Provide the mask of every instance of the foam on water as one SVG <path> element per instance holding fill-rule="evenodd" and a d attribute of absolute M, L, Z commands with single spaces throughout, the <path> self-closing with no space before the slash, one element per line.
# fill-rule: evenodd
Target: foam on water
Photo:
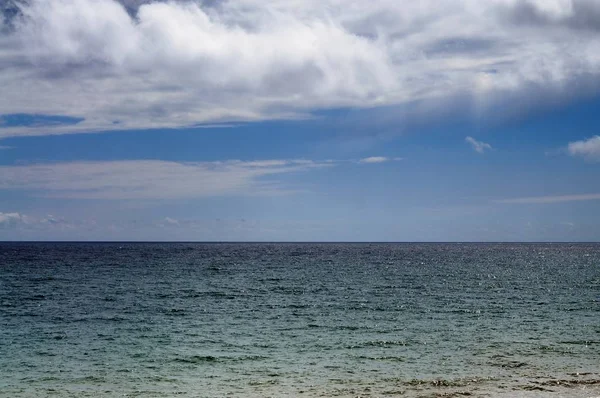
<path fill-rule="evenodd" d="M 15 397 L 139 396 L 144 397 L 192 396 L 212 397 L 357 396 L 449 397 L 472 396 L 511 397 L 600 397 L 600 245 L 534 244 L 161 244 L 64 244 L 0 244 L 0 396 Z"/>

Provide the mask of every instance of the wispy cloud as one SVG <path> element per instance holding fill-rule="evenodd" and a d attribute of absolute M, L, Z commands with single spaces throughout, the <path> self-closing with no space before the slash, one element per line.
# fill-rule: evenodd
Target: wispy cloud
<path fill-rule="evenodd" d="M 474 151 L 478 152 L 478 153 L 482 154 L 487 150 L 491 150 L 492 148 L 493 147 L 489 144 L 481 141 L 478 141 L 472 137 L 468 136 L 464 140 L 469 144 L 470 144 Z"/>
<path fill-rule="evenodd" d="M 399 157 L 392 158 L 380 156 L 372 156 L 374 157 L 370 157 L 364 158 L 359 160 L 359 163 L 363 164 L 367 164 L 384 163 L 392 161 L 399 161 L 403 159 Z"/>
<path fill-rule="evenodd" d="M 595 194 L 564 195 L 552 196 L 526 197 L 518 198 L 513 198 L 497 200 L 495 201 L 496 203 L 517 204 L 540 204 L 561 203 L 568 202 L 585 201 L 600 200 L 600 192 Z"/>
<path fill-rule="evenodd" d="M 165 217 L 163 221 L 160 225 L 163 226 L 179 226 L 180 224 L 179 220 L 169 217 Z"/>
<path fill-rule="evenodd" d="M 595 136 L 588 139 L 577 141 L 569 143 L 567 149 L 568 153 L 572 156 L 576 156 L 581 157 L 589 161 L 600 161 L 600 136 Z"/>
<path fill-rule="evenodd" d="M 0 40 L 0 115 L 57 115 L 79 123 L 12 123 L 0 129 L 0 136 L 5 136 L 191 126 L 197 124 L 305 117 L 310 110 L 338 107 L 371 107 L 431 101 L 444 104 L 459 95 L 465 95 L 478 113 L 492 108 L 497 99 L 527 96 L 532 104 L 544 100 L 543 96 L 528 94 L 538 89 L 550 90 L 553 97 L 573 98 L 600 88 L 599 27 L 600 4 L 594 0 L 543 1 L 523 0 L 427 0 L 413 3 L 384 0 L 369 3 L 352 1 L 342 6 L 338 0 L 274 1 L 251 0 L 209 1 L 81 0 L 32 0 L 20 3 L 20 12 L 8 2 L 0 10 L 0 21 L 6 21 Z"/>
<path fill-rule="evenodd" d="M 307 171 L 331 166 L 336 163 L 305 160 L 231 161 L 184 163 L 149 160 L 131 161 L 79 162 L 29 165 L 23 166 L 0 166 L 0 189 L 30 191 L 33 195 L 49 197 L 95 199 L 118 199 L 185 198 L 236 195 L 269 195 L 293 192 L 282 184 L 268 178 L 273 176 Z"/>

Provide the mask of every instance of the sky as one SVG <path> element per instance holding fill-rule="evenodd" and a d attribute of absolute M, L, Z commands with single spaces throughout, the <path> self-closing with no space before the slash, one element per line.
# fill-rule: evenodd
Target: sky
<path fill-rule="evenodd" d="M 600 0 L 300 0 L 0 0 L 0 240 L 256 241 L 600 241 Z"/>

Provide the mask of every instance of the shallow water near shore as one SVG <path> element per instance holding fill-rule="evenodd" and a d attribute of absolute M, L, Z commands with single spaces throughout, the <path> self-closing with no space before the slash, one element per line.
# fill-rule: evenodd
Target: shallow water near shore
<path fill-rule="evenodd" d="M 52 396 L 57 397 L 105 396 L 169 397 L 173 396 L 232 397 L 338 396 L 343 397 L 451 397 L 474 396 L 505 397 L 600 397 L 600 244 L 212 244 L 190 243 L 138 244 L 112 243 L 2 243 L 0 253 L 0 397 Z"/>

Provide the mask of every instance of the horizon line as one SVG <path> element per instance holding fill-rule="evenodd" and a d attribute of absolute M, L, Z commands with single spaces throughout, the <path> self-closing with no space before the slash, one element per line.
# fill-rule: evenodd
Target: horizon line
<path fill-rule="evenodd" d="M 118 243 L 129 244 L 160 244 L 169 243 L 192 244 L 600 244 L 600 241 L 233 241 L 224 240 L 206 241 L 201 241 L 149 240 L 147 241 L 141 240 L 53 240 L 0 240 L 0 244 L 29 243 L 78 243 L 82 244 L 99 243 L 103 243 L 114 244 Z"/>

